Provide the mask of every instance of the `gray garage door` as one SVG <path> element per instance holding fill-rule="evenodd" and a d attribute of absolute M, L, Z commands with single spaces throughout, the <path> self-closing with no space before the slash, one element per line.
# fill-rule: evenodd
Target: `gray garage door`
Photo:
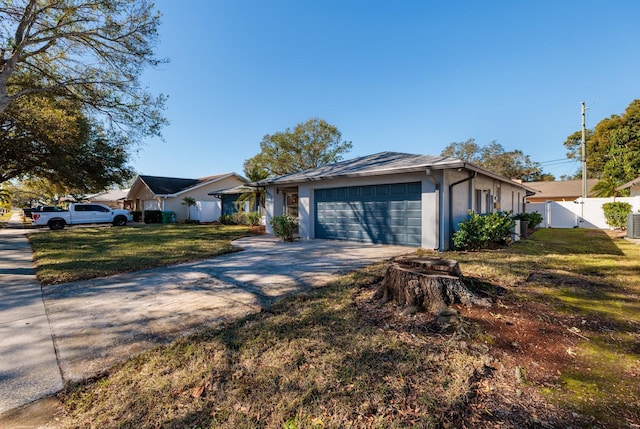
<path fill-rule="evenodd" d="M 415 246 L 421 246 L 421 182 L 396 184 L 346 187 L 315 190 L 314 198 L 315 212 L 315 234 L 316 238 L 350 240 L 366 242 Z"/>

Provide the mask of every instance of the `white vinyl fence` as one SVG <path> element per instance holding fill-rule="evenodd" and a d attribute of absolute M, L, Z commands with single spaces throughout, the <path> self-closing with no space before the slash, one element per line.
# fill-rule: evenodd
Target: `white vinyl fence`
<path fill-rule="evenodd" d="M 200 221 L 201 222 L 213 222 L 218 220 L 221 214 L 221 203 L 218 199 L 217 201 L 197 201 L 195 206 L 191 206 L 190 209 L 191 219 Z"/>
<path fill-rule="evenodd" d="M 609 202 L 627 202 L 632 205 L 632 211 L 635 213 L 640 212 L 640 196 L 624 198 L 622 197 L 598 198 L 588 198 L 584 199 L 580 198 L 574 201 L 564 202 L 552 201 L 548 201 L 544 203 L 527 203 L 525 206 L 525 212 L 539 212 L 543 217 L 543 222 L 539 227 L 558 228 L 581 228 L 610 229 L 606 222 L 602 205 Z"/>

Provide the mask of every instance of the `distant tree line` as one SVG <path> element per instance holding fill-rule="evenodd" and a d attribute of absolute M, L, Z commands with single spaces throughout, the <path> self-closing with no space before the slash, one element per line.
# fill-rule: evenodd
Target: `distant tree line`
<path fill-rule="evenodd" d="M 461 142 L 452 142 L 441 152 L 441 156 L 454 157 L 473 164 L 492 172 L 513 179 L 518 179 L 525 182 L 538 181 L 550 181 L 555 180 L 554 176 L 543 172 L 540 164 L 531 160 L 529 155 L 525 155 L 521 150 L 506 151 L 501 144 L 493 141 L 484 146 L 478 145 L 473 138 Z"/>
<path fill-rule="evenodd" d="M 593 190 L 595 196 L 623 196 L 625 191 L 616 191 L 617 187 L 640 176 L 640 100 L 636 99 L 631 102 L 622 115 L 615 114 L 602 120 L 593 128 L 586 130 L 586 159 L 588 178 L 596 178 L 600 181 Z M 581 161 L 581 129 L 568 136 L 564 144 L 568 151 L 567 156 Z M 577 172 L 576 178 L 581 178 L 581 172 Z"/>

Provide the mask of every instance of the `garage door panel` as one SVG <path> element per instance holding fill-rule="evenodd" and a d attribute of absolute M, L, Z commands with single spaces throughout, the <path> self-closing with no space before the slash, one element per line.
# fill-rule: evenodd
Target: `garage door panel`
<path fill-rule="evenodd" d="M 422 220 L 419 218 L 411 218 L 407 219 L 407 226 L 417 226 L 421 227 L 422 223 Z"/>
<path fill-rule="evenodd" d="M 408 223 L 407 219 L 399 217 L 390 217 L 387 221 L 390 227 L 404 226 Z"/>
<path fill-rule="evenodd" d="M 422 236 L 420 235 L 422 234 L 408 234 L 406 238 L 407 242 L 412 243 L 421 243 Z M 420 246 L 420 244 L 415 244 L 416 246 Z"/>
<path fill-rule="evenodd" d="M 405 210 L 406 208 L 406 201 L 391 201 L 388 206 L 390 210 Z"/>
<path fill-rule="evenodd" d="M 390 186 L 390 194 L 392 195 L 401 196 L 404 198 L 407 194 L 407 185 L 405 184 L 395 184 Z"/>
<path fill-rule="evenodd" d="M 414 210 L 420 212 L 422 208 L 421 201 L 407 201 L 406 206 L 407 210 Z"/>
<path fill-rule="evenodd" d="M 398 184 L 364 186 L 316 190 L 314 195 L 315 205 L 315 219 L 316 237 L 380 243 L 421 246 L 421 218 L 422 214 L 421 199 L 421 191 L 422 187 L 420 182 Z"/>

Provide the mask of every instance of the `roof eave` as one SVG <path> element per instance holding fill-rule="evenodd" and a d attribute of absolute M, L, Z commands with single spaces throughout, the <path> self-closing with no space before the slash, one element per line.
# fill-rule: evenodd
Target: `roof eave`
<path fill-rule="evenodd" d="M 232 172 L 217 177 L 213 179 L 203 182 L 197 184 L 191 187 L 189 187 L 173 194 L 166 194 L 166 197 L 177 197 L 182 194 L 199 188 L 221 180 L 223 180 L 229 177 L 235 176 L 242 180 L 242 177 L 236 173 Z"/>
<path fill-rule="evenodd" d="M 620 191 L 640 184 L 640 177 L 638 178 L 637 178 L 624 184 L 614 190 Z"/>
<path fill-rule="evenodd" d="M 523 184 L 473 165 L 462 161 L 448 163 L 441 163 L 427 164 L 418 166 L 401 168 L 380 169 L 358 173 L 351 173 L 311 177 L 300 179 L 282 179 L 266 180 L 249 184 L 253 186 L 286 185 L 298 183 L 313 182 L 330 179 L 350 178 L 363 177 L 420 172 L 424 171 L 428 169 L 437 170 L 453 169 L 464 168 L 469 170 L 478 172 L 502 182 L 512 184 L 520 187 L 526 190 L 531 195 L 536 194 L 535 190 Z"/>
<path fill-rule="evenodd" d="M 323 176 L 309 177 L 302 179 L 282 179 L 266 180 L 252 183 L 251 186 L 262 186 L 313 182 L 331 179 L 378 176 L 383 175 L 398 174 L 424 171 L 427 167 L 410 167 L 412 168 L 396 169 L 384 169 L 372 171 L 356 173 L 332 174 Z"/>

